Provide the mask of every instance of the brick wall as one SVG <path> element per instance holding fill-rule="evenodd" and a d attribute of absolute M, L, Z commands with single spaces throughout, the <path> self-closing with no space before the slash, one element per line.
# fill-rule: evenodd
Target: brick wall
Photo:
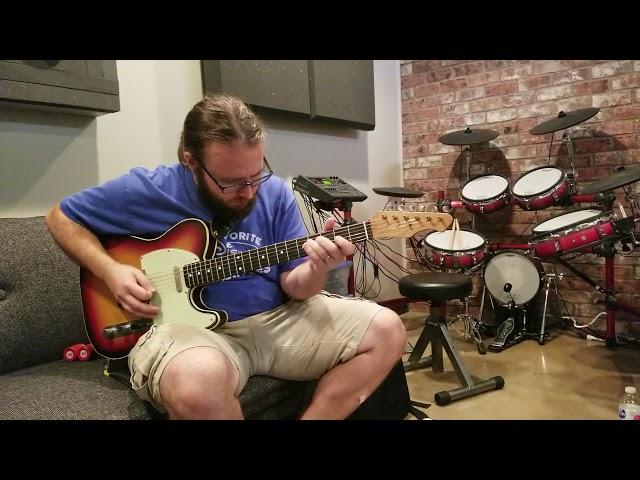
<path fill-rule="evenodd" d="M 458 199 L 460 189 L 466 180 L 464 158 L 460 147 L 444 145 L 437 140 L 441 135 L 468 127 L 496 130 L 500 135 L 488 144 L 472 147 L 471 177 L 487 173 L 499 173 L 509 178 L 511 186 L 524 173 L 538 166 L 546 165 L 550 154 L 551 165 L 570 171 L 566 146 L 561 143 L 562 131 L 556 132 L 551 150 L 551 134 L 533 136 L 527 132 L 542 122 L 557 116 L 558 112 L 598 106 L 601 111 L 590 120 L 569 129 L 575 148 L 574 162 L 580 187 L 612 174 L 618 166 L 640 163 L 640 61 L 560 60 L 540 61 L 518 60 L 410 60 L 401 62 L 404 187 L 427 192 L 421 200 L 431 206 L 437 198 L 437 190 L 445 190 L 445 198 Z M 497 212 L 476 216 L 476 231 L 495 241 L 526 241 L 533 226 L 550 217 L 571 210 L 566 207 L 555 207 L 536 212 L 527 212 L 514 204 Z M 579 322 L 587 322 L 604 309 L 595 302 L 603 297 L 591 287 L 561 267 L 557 270 L 568 274 L 559 284 L 570 311 Z M 637 253 L 629 257 L 616 256 L 616 287 L 620 299 L 640 308 L 640 264 Z M 596 281 L 604 282 L 603 259 L 590 254 L 571 261 Z M 463 228 L 470 228 L 470 214 L 463 208 L 455 212 Z M 619 313 L 618 329 L 624 331 L 628 325 L 623 314 Z M 617 198 L 629 206 L 618 188 Z M 475 279 L 475 295 L 479 294 L 479 281 Z M 604 330 L 604 320 L 595 325 Z M 551 265 L 545 262 L 545 269 L 551 272 Z M 577 208 L 587 207 L 594 204 L 581 204 Z"/>

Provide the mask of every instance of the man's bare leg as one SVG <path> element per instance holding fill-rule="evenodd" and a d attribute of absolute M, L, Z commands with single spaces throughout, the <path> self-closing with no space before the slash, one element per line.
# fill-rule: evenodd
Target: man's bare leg
<path fill-rule="evenodd" d="M 378 312 L 372 321 L 354 357 L 328 371 L 319 381 L 310 405 L 300 419 L 344 419 L 359 407 L 364 401 L 382 382 L 394 366 L 402 356 L 406 345 L 406 330 L 401 320 L 395 312 L 385 308 Z"/>

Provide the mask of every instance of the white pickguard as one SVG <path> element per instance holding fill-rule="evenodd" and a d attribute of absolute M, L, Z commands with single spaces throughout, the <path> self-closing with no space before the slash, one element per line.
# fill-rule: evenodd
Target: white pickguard
<path fill-rule="evenodd" d="M 141 257 L 141 268 L 156 290 L 150 302 L 151 304 L 159 307 L 161 311 L 153 320 L 157 324 L 175 324 L 188 325 L 212 329 L 218 326 L 220 322 L 220 315 L 215 311 L 201 309 L 195 305 L 191 297 L 193 290 L 186 287 L 182 273 L 182 269 L 184 265 L 200 261 L 201 259 L 191 252 L 180 249 L 171 248 L 157 250 L 146 254 Z M 176 266 L 180 274 L 177 279 L 173 271 Z"/>

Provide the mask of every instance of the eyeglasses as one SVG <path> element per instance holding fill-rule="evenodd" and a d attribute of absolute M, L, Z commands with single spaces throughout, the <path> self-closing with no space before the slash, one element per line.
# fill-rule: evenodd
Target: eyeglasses
<path fill-rule="evenodd" d="M 263 155 L 263 159 L 266 170 L 260 177 L 255 180 L 231 184 L 224 184 L 217 180 L 206 168 L 202 163 L 200 164 L 205 172 L 220 189 L 224 193 L 234 193 L 239 191 L 247 186 L 254 188 L 266 182 L 273 174 L 273 172 L 267 160 Z"/>

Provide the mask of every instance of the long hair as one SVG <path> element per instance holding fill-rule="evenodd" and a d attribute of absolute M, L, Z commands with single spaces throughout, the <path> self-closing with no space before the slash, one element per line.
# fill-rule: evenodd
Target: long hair
<path fill-rule="evenodd" d="M 231 95 L 220 94 L 206 96 L 193 107 L 185 119 L 178 149 L 178 157 L 181 163 L 186 165 L 184 158 L 184 152 L 188 150 L 199 163 L 203 162 L 205 148 L 212 142 L 227 144 L 241 142 L 249 146 L 253 146 L 266 140 L 266 130 L 264 125 L 254 112 L 239 98 Z"/>

